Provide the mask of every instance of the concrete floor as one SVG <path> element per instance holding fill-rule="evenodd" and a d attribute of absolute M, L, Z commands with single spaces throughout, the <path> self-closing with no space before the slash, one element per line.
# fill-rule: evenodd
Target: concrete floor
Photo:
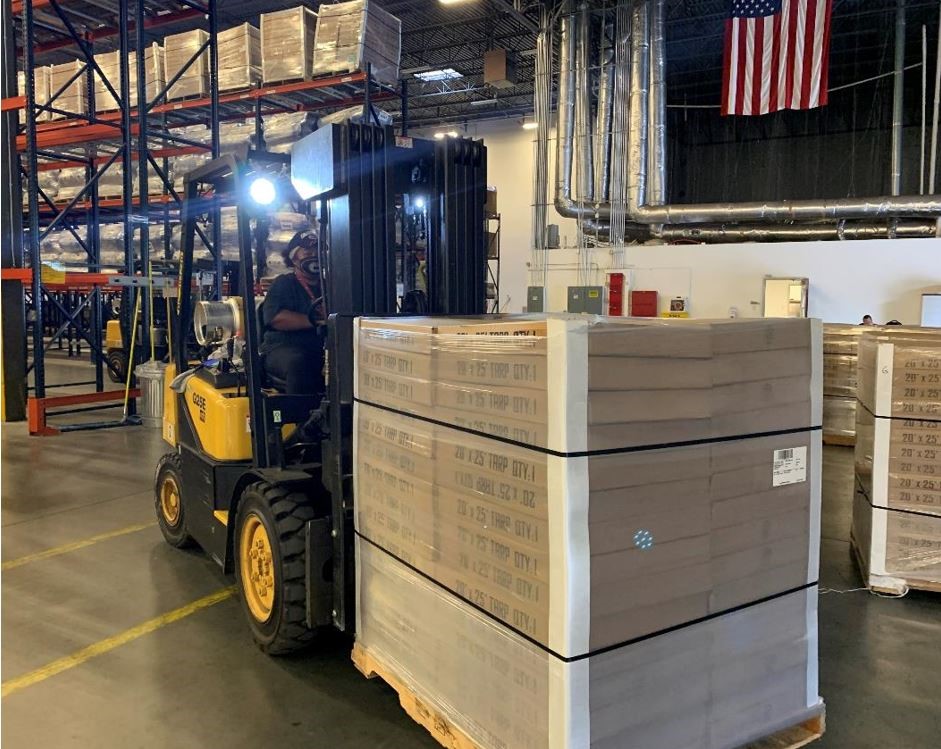
<path fill-rule="evenodd" d="M 404 714 L 393 691 L 377 680 L 366 681 L 349 662 L 350 640 L 335 635 L 301 658 L 269 659 L 253 647 L 236 600 L 230 598 L 3 697 L 2 743 L 6 747 L 299 747 L 436 747 L 436 743 Z M 135 427 L 30 439 L 22 424 L 2 426 L 2 557 L 5 562 L 54 547 L 142 524 L 146 526 L 55 557 L 32 561 L 2 573 L 2 675 L 3 683 L 232 584 L 200 552 L 177 552 L 164 543 L 153 521 L 151 485 L 154 466 L 164 448 L 157 431 Z M 941 596 L 912 593 L 902 601 L 879 598 L 864 592 L 823 594 L 820 600 L 820 691 L 828 704 L 827 733 L 819 749 L 919 749 L 938 746 L 941 720 Z M 845 591 L 861 585 L 848 546 L 852 449 L 826 448 L 821 585 Z"/>

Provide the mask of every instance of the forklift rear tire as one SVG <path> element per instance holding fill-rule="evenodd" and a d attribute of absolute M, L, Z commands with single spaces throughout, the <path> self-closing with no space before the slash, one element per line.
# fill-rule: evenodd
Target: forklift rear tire
<path fill-rule="evenodd" d="M 182 498 L 182 469 L 180 456 L 176 453 L 166 453 L 158 462 L 155 480 L 155 509 L 160 529 L 167 543 L 177 548 L 184 548 L 193 545 L 193 539 L 187 531 L 184 504 Z"/>
<path fill-rule="evenodd" d="M 242 492 L 237 514 L 234 546 L 236 575 L 242 606 L 256 642 L 262 651 L 270 655 L 283 655 L 302 649 L 314 639 L 315 632 L 307 627 L 306 604 L 306 551 L 305 528 L 307 521 L 314 519 L 315 513 L 309 499 L 305 494 L 265 482 L 258 482 L 250 485 Z"/>
<path fill-rule="evenodd" d="M 127 357 L 124 351 L 119 349 L 115 349 L 107 352 L 106 359 L 111 366 L 106 368 L 109 379 L 113 382 L 125 384 L 127 373 Z"/>

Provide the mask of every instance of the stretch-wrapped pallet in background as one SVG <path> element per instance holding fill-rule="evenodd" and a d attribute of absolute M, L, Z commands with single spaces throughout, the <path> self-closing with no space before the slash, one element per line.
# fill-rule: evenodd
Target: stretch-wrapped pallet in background
<path fill-rule="evenodd" d="M 857 486 L 853 512 L 853 536 L 868 586 L 901 594 L 910 587 L 941 587 L 941 330 L 938 336 L 888 337 L 873 333 L 864 335 L 859 342 L 859 401 L 855 458 Z"/>
<path fill-rule="evenodd" d="M 359 320 L 356 345 L 355 518 L 359 543 L 359 644 L 484 747 L 732 747 L 797 722 L 822 709 L 816 689 L 816 596 L 820 495 L 821 344 L 819 323 L 806 320 L 612 322 L 582 317 L 510 318 L 488 322 L 440 319 Z"/>
<path fill-rule="evenodd" d="M 218 33 L 217 41 L 218 57 L 218 81 L 220 91 L 238 90 L 252 87 L 261 80 L 261 68 L 262 64 L 260 34 L 259 29 L 248 23 L 244 23 Z"/>
<path fill-rule="evenodd" d="M 34 100 L 37 105 L 43 104 L 47 104 L 52 93 L 50 90 L 50 66 L 34 67 Z M 26 93 L 25 86 L 25 75 L 22 71 L 18 71 L 17 76 L 18 90 L 19 94 L 25 97 Z M 36 119 L 37 122 L 44 122 L 50 120 L 50 114 L 44 111 L 37 114 Z M 19 110 L 19 120 L 21 124 L 25 121 L 25 108 Z"/>
<path fill-rule="evenodd" d="M 853 444 L 856 434 L 857 372 L 857 349 L 860 338 L 863 334 L 877 332 L 886 335 L 919 335 L 928 331 L 922 328 L 895 326 L 867 326 L 825 323 L 823 327 L 823 395 L 823 429 L 824 441 L 839 444 Z"/>
<path fill-rule="evenodd" d="M 397 84 L 401 51 L 401 21 L 368 0 L 352 0 L 348 2 L 320 6 L 317 23 L 313 70 L 314 76 L 364 70 L 369 63 L 374 80 L 391 85 Z"/>
<path fill-rule="evenodd" d="M 164 48 L 155 42 L 145 49 L 144 58 L 147 102 L 151 103 L 164 88 L 166 82 L 165 69 Z M 120 69 L 119 65 L 120 57 L 118 51 L 95 55 L 95 60 L 114 92 L 119 96 L 121 92 Z M 100 76 L 95 74 L 95 107 L 98 112 L 114 110 L 119 108 L 118 100 L 111 92 Z M 135 110 L 138 104 L 137 75 L 137 53 L 132 51 L 128 57 L 130 107 Z"/>
<path fill-rule="evenodd" d="M 197 53 L 208 40 L 208 33 L 201 29 L 194 29 L 183 33 L 167 36 L 164 41 L 165 79 L 168 83 L 180 70 L 184 71 L 168 91 L 167 100 L 173 100 L 196 97 L 204 97 L 209 95 L 209 51 L 207 46 Z M 187 65 L 196 54 L 191 64 Z"/>
<path fill-rule="evenodd" d="M 263 81 L 270 84 L 298 80 L 307 80 L 312 76 L 312 72 L 317 14 L 304 5 L 289 9 L 261 14 L 260 29 Z"/>
<path fill-rule="evenodd" d="M 50 105 L 55 108 L 71 114 L 87 114 L 87 95 L 85 67 L 78 59 L 70 62 L 49 66 L 49 94 L 50 98 L 62 89 L 62 91 Z M 62 114 L 52 113 L 50 119 L 60 119 L 66 116 Z"/>

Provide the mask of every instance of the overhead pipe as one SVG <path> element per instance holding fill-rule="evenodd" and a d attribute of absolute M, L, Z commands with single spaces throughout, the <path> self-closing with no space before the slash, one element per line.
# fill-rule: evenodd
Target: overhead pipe
<path fill-rule="evenodd" d="M 906 21 L 905 0 L 897 0 L 895 31 L 894 75 L 893 102 L 893 114 L 891 144 L 891 164 L 890 189 L 893 196 L 901 195 L 902 172 L 903 123 L 904 107 L 904 68 Z"/>
<path fill-rule="evenodd" d="M 920 238 L 941 236 L 941 223 L 928 221 L 892 221 L 883 223 L 852 223 L 840 222 L 834 225 L 783 225 L 757 226 L 741 225 L 728 227 L 721 225 L 672 226 L 664 228 L 656 233 L 659 238 L 670 241 L 687 240 L 709 243 L 819 241 L 903 238 Z"/>
<path fill-rule="evenodd" d="M 667 174 L 666 79 L 665 2 L 655 2 L 650 6 L 649 35 L 649 104 L 650 120 L 648 134 L 652 145 L 649 151 L 648 172 L 648 185 L 650 202 L 658 205 L 668 202 Z"/>
<path fill-rule="evenodd" d="M 829 200 L 823 199 L 670 205 L 648 205 L 646 183 L 648 152 L 649 99 L 648 72 L 650 58 L 649 3 L 644 0 L 635 0 L 632 9 L 630 140 L 628 170 L 630 177 L 628 191 L 628 217 L 630 221 L 646 224 L 744 223 L 811 221 L 836 221 L 847 219 L 914 217 L 941 217 L 941 199 L 930 196 L 867 197 Z M 562 18 L 562 42 L 560 52 L 559 134 L 557 148 L 557 177 L 555 203 L 557 211 L 565 217 L 611 220 L 610 202 L 593 204 L 573 200 L 571 196 L 572 111 L 574 107 L 573 90 L 573 74 L 570 63 L 574 56 L 570 15 Z M 665 0 L 651 0 L 661 4 Z"/>
<path fill-rule="evenodd" d="M 937 48 L 935 59 L 935 75 L 931 142 L 929 164 L 929 175 L 927 192 L 931 194 L 935 193 L 939 126 L 939 103 L 941 103 L 941 3 L 939 3 L 939 26 Z"/>
<path fill-rule="evenodd" d="M 705 243 L 775 242 L 819 240 L 817 241 L 941 237 L 941 221 L 904 221 L 900 220 L 880 223 L 861 222 L 849 223 L 842 221 L 836 224 L 752 225 L 741 225 L 704 224 L 688 226 L 668 226 L 652 230 L 651 234 L 659 239 L 670 241 L 689 241 Z M 583 222 L 584 230 L 603 238 L 610 237 L 610 223 L 588 219 Z"/>
<path fill-rule="evenodd" d="M 594 158 L 594 180 L 593 197 L 599 202 L 608 202 L 610 198 L 611 172 L 611 148 L 614 96 L 614 84 L 615 64 L 607 50 L 603 55 L 602 63 L 599 79 L 598 97 L 595 129 Z"/>
<path fill-rule="evenodd" d="M 590 16 L 587 4 L 583 3 L 580 7 L 576 22 L 577 40 L 575 63 L 575 119 L 578 161 L 577 171 L 578 185 L 578 197 L 582 200 L 592 200 L 594 184 L 592 142 L 589 54 L 591 48 L 590 41 Z"/>

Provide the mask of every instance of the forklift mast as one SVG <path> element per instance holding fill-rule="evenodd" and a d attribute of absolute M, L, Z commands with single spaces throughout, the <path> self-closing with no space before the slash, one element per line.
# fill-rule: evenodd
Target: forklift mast
<path fill-rule="evenodd" d="M 230 297 L 240 296 L 245 390 L 248 396 L 252 452 L 251 463 L 212 465 L 213 504 L 228 507 L 247 476 L 277 484 L 320 485 L 329 493 L 330 516 L 306 525 L 308 626 L 325 623 L 319 613 L 326 595 L 329 620 L 342 631 L 355 627 L 355 583 L 352 474 L 354 380 L 353 321 L 357 315 L 393 316 L 399 314 L 473 315 L 485 313 L 486 244 L 484 206 L 486 191 L 486 150 L 482 143 L 461 137 L 432 141 L 395 136 L 391 128 L 349 123 L 322 127 L 294 144 L 290 159 L 291 192 L 314 208 L 320 221 L 319 264 L 327 321 L 324 395 L 289 395 L 266 388 L 260 349 L 263 334 L 256 310 L 252 220 L 265 217 L 249 198 L 248 182 L 260 175 L 283 174 L 286 157 L 256 152 L 221 156 L 187 175 L 183 208 L 181 279 L 193 278 L 195 239 L 201 232 L 197 217 L 212 213 L 223 198 L 238 205 L 239 263 L 222 263 L 221 248 L 214 248 L 217 299 L 222 296 L 224 268 Z M 323 428 L 316 461 L 292 463 L 282 446 L 282 424 L 302 424 L 315 412 Z M 177 374 L 191 369 L 186 343 L 194 315 L 193 295 L 181 287 L 174 353 Z M 217 559 L 228 559 L 224 541 L 196 537 Z M 332 591 L 324 590 L 322 568 L 325 554 L 332 555 Z M 183 458 L 184 472 L 200 461 L 187 451 Z M 200 186 L 213 188 L 209 198 L 200 195 Z M 261 266 L 265 247 L 255 248 Z M 256 232 L 254 240 L 261 244 L 264 232 Z M 199 476 L 192 474 L 190 484 L 199 485 Z M 329 543 L 326 528 L 314 524 L 329 522 Z"/>
<path fill-rule="evenodd" d="M 323 482 L 332 497 L 334 623 L 341 631 L 353 628 L 355 586 L 352 473 L 353 395 L 353 317 L 363 315 L 388 316 L 400 314 L 408 293 L 424 291 L 423 313 L 442 315 L 476 315 L 485 312 L 486 247 L 484 209 L 486 193 L 486 150 L 482 142 L 457 137 L 434 141 L 395 136 L 392 130 L 358 123 L 323 127 L 301 140 L 292 148 L 291 181 L 302 199 L 319 201 L 321 268 L 326 307 L 330 312 L 327 340 L 327 388 L 329 439 L 322 444 Z M 408 273 L 416 226 L 420 233 L 418 251 L 426 256 L 426 289 L 416 289 Z"/>

